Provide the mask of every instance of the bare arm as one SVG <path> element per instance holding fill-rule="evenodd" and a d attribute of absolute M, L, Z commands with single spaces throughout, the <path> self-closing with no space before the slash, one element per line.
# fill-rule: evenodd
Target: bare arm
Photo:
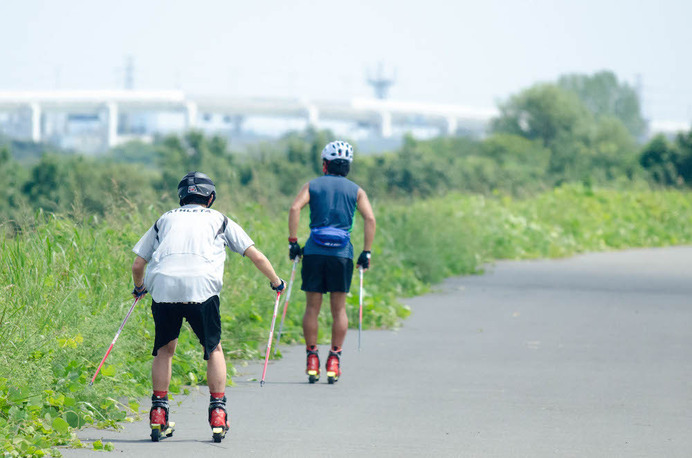
<path fill-rule="evenodd" d="M 299 225 L 300 212 L 303 207 L 308 204 L 310 199 L 309 188 L 309 183 L 306 183 L 301 189 L 292 204 L 289 211 L 289 238 L 297 238 L 298 227 Z"/>
<path fill-rule="evenodd" d="M 357 208 L 364 220 L 364 251 L 371 251 L 376 229 L 376 222 L 373 210 L 366 193 L 363 189 L 359 189 L 357 197 Z"/>
<path fill-rule="evenodd" d="M 260 251 L 254 246 L 251 246 L 245 251 L 244 256 L 248 257 L 254 264 L 258 270 L 266 276 L 270 281 L 272 286 L 276 287 L 281 283 L 281 279 L 277 275 L 273 267 L 270 262 L 262 252 Z"/>
<path fill-rule="evenodd" d="M 135 286 L 139 287 L 143 285 L 144 277 L 147 261 L 143 258 L 139 256 L 136 256 L 132 266 L 132 275 L 133 281 Z"/>

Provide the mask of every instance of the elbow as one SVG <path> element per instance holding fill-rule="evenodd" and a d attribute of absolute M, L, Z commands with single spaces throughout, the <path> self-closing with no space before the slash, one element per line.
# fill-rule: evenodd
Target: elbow
<path fill-rule="evenodd" d="M 141 273 L 144 271 L 146 264 L 146 260 L 138 256 L 135 259 L 132 266 L 132 272 L 135 273 Z"/>

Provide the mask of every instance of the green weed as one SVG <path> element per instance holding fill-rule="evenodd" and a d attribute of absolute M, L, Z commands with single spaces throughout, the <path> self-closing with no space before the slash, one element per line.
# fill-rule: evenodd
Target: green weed
<path fill-rule="evenodd" d="M 87 385 L 130 305 L 132 247 L 159 215 L 160 208 L 149 207 L 109 213 L 105 218 L 69 218 L 37 212 L 28 228 L 12 238 L 0 230 L 0 447 L 7 456 L 42 456 L 59 453 L 55 445 L 83 446 L 72 432 L 83 425 L 117 427 L 119 421 L 139 414 L 138 398 L 149 394 L 151 357 L 154 333 L 148 298 L 138 304 L 92 389 Z M 451 275 L 479 273 L 485 263 L 495 260 L 566 256 L 576 253 L 641 246 L 656 246 L 692 243 L 692 200 L 689 193 L 674 191 L 619 191 L 578 186 L 564 186 L 523 201 L 508 197 L 453 194 L 433 199 L 375 203 L 378 227 L 371 268 L 365 275 L 364 328 L 373 329 L 397 327 L 410 312 L 398 299 L 427 291 L 429 286 Z M 274 296 L 265 279 L 248 260 L 229 252 L 221 297 L 223 330 L 222 344 L 230 361 L 262 356 L 272 314 Z M 242 225 L 284 278 L 289 277 L 291 265 L 287 255 L 285 214 L 278 216 L 262 205 L 246 204 L 233 208 L 219 208 Z M 179 392 L 187 386 L 205 383 L 205 366 L 199 344 L 190 330 L 182 331 L 173 368 L 172 392 Z M 301 324 L 305 298 L 297 278 L 284 326 L 282 344 L 302 342 Z M 352 327 L 357 326 L 358 272 L 346 303 Z M 330 317 L 327 306 L 322 308 L 320 340 L 328 340 Z M 361 250 L 362 224 L 357 218 L 353 236 L 356 254 Z M 299 236 L 302 244 L 308 234 L 305 214 Z M 94 448 L 112 449 L 110 444 L 93 444 Z"/>

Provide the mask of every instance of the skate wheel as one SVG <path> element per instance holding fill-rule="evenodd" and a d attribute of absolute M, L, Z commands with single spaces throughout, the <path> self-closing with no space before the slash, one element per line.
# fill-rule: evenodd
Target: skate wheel
<path fill-rule="evenodd" d="M 152 442 L 159 442 L 161 438 L 161 425 L 151 425 L 151 438 Z"/>
<path fill-rule="evenodd" d="M 313 384 L 319 380 L 319 376 L 311 375 L 309 375 L 309 383 L 312 384 Z"/>
<path fill-rule="evenodd" d="M 221 427 L 216 427 L 212 428 L 212 430 L 213 435 L 212 436 L 214 442 L 216 443 L 220 443 L 223 438 L 225 437 L 226 431 Z"/>
<path fill-rule="evenodd" d="M 328 377 L 328 383 L 330 384 L 334 384 L 336 380 L 334 377 Z"/>

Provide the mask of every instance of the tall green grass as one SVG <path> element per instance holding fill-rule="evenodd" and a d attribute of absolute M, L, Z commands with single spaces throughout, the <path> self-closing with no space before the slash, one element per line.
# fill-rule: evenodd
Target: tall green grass
<path fill-rule="evenodd" d="M 87 424 L 111 426 L 140 410 L 135 399 L 149 393 L 153 325 L 147 299 L 136 308 L 92 389 L 86 386 L 131 303 L 131 248 L 161 213 L 156 207 L 113 211 L 105 220 L 36 214 L 32 229 L 13 237 L 0 235 L 0 445 L 6 456 L 39 456 L 59 453 L 54 445 L 69 444 L 81 446 L 72 429 Z M 425 292 L 429 286 L 450 275 L 476 273 L 490 260 L 564 256 L 587 251 L 692 243 L 692 200 L 690 194 L 676 191 L 631 191 L 593 190 L 579 186 L 566 186 L 526 200 L 453 194 L 437 199 L 374 203 L 379 225 L 370 270 L 366 273 L 365 324 L 367 328 L 392 328 L 410 313 L 396 299 Z M 259 356 L 267 339 L 274 297 L 265 279 L 248 260 L 229 252 L 221 298 L 223 329 L 222 342 L 229 361 Z M 220 209 L 243 226 L 285 279 L 290 273 L 291 264 L 287 257 L 286 215 L 273 213 L 258 204 Z M 183 331 L 179 342 L 171 391 L 184 391 L 186 386 L 204 382 L 205 366 L 199 345 L 192 333 Z M 304 297 L 297 279 L 281 342 L 300 342 Z M 357 324 L 357 280 L 347 303 L 353 326 Z M 330 319 L 328 310 L 322 311 L 320 340 L 328 340 Z M 353 237 L 356 253 L 361 250 L 362 224 L 356 221 Z M 307 236 L 307 214 L 303 214 L 301 243 Z"/>

